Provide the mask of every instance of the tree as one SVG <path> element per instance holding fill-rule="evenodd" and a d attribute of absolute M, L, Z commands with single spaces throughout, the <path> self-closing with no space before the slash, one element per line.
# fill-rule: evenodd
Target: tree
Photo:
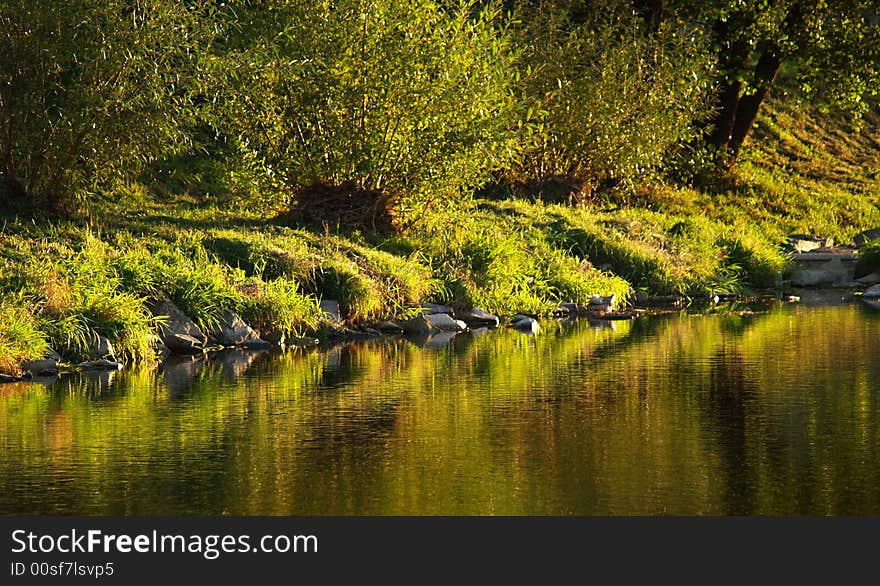
<path fill-rule="evenodd" d="M 667 5 L 667 13 L 709 31 L 719 61 L 721 78 L 717 113 L 714 118 L 710 142 L 719 152 L 719 165 L 727 169 L 734 165 L 764 101 L 771 90 L 784 63 L 792 66 L 803 89 L 820 99 L 854 114 L 864 113 L 868 98 L 878 92 L 877 83 L 880 72 L 880 29 L 871 17 L 875 13 L 876 3 L 863 0 L 717 0 L 706 2 L 671 0 Z"/>
<path fill-rule="evenodd" d="M 70 208 L 78 193 L 109 178 L 125 176 L 157 154 L 185 141 L 184 124 L 194 113 L 192 98 L 198 77 L 199 57 L 211 36 L 198 10 L 173 0 L 0 0 L 0 198 L 15 208 L 36 208 L 56 213 Z"/>

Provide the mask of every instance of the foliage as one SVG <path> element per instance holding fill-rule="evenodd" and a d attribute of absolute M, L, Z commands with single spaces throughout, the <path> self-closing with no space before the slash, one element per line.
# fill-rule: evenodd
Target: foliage
<path fill-rule="evenodd" d="M 0 373 L 16 375 L 20 373 L 19 365 L 24 361 L 42 358 L 49 348 L 45 334 L 40 331 L 37 321 L 32 313 L 20 305 L 15 303 L 8 299 L 4 299 L 0 304 Z"/>
<path fill-rule="evenodd" d="M 338 185 L 350 182 L 365 190 L 382 190 L 394 196 L 403 213 L 412 215 L 481 181 L 488 171 L 504 165 L 513 155 L 516 139 L 512 132 L 519 106 L 512 93 L 514 53 L 494 2 L 478 4 L 470 0 L 449 4 L 432 0 L 342 0 L 332 3 L 277 0 L 252 6 L 241 13 L 242 46 L 230 52 L 219 62 L 232 78 L 226 101 L 229 125 L 240 135 L 243 144 L 279 184 L 289 189 L 319 183 Z"/>
<path fill-rule="evenodd" d="M 1 0 L 0 7 L 0 171 L 5 181 L 0 195 L 17 206 L 35 206 L 51 210 L 71 206 L 73 199 L 134 171 L 144 160 L 176 148 L 185 138 L 180 126 L 198 114 L 191 95 L 196 86 L 199 54 L 208 38 L 205 19 L 197 18 L 197 9 L 172 0 Z"/>
<path fill-rule="evenodd" d="M 536 148 L 527 154 L 519 172 L 527 178 L 540 179 L 556 175 L 577 178 L 594 187 L 604 182 L 632 184 L 648 171 L 660 167 L 673 149 L 697 136 L 695 125 L 709 114 L 707 107 L 712 90 L 712 62 L 698 33 L 667 25 L 655 34 L 646 33 L 632 14 L 611 14 L 598 10 L 577 18 L 570 8 L 541 7 L 521 9 L 516 18 L 523 24 L 518 31 L 518 44 L 524 48 L 523 65 L 530 73 L 523 78 L 524 91 L 528 100 L 535 105 L 531 116 L 539 122 Z"/>

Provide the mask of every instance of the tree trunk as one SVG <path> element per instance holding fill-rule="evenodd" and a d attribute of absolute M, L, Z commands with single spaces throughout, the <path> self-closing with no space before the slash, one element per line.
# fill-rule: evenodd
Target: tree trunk
<path fill-rule="evenodd" d="M 713 129 L 709 139 L 710 144 L 719 152 L 726 147 L 730 140 L 737 109 L 739 105 L 740 95 L 742 88 L 742 83 L 737 80 L 726 84 L 725 85 L 719 97 L 719 109 L 712 123 Z"/>
<path fill-rule="evenodd" d="M 726 167 L 731 168 L 736 162 L 742 147 L 754 123 L 761 105 L 768 94 L 776 78 L 782 60 L 779 49 L 775 44 L 769 44 L 762 53 L 755 68 L 755 79 L 756 87 L 755 91 L 740 98 L 727 147 L 727 154 Z"/>

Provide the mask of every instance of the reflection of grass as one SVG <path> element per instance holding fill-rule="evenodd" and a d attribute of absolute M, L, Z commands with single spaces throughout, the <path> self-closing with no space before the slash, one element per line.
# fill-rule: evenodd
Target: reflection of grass
<path fill-rule="evenodd" d="M 36 471 L 20 462 L 20 448 L 41 459 L 51 472 L 81 479 L 53 495 L 70 512 L 173 512 L 251 514 L 364 513 L 607 513 L 601 503 L 614 503 L 618 512 L 651 513 L 727 513 L 742 505 L 755 513 L 796 513 L 804 498 L 830 512 L 871 511 L 864 502 L 828 501 L 827 486 L 843 487 L 880 471 L 877 442 L 861 431 L 873 429 L 880 373 L 872 366 L 877 322 L 854 307 L 825 310 L 782 309 L 758 316 L 673 316 L 620 323 L 617 329 L 591 330 L 587 321 L 565 326 L 547 322 L 544 336 L 528 337 L 506 329 L 481 337 L 462 336 L 444 351 L 423 351 L 400 339 L 338 347 L 328 352 L 293 352 L 259 362 L 234 385 L 226 384 L 221 363 L 209 364 L 172 398 L 160 385 L 162 372 L 133 369 L 118 373 L 110 393 L 91 378 L 67 378 L 56 390 L 34 388 L 0 398 L 0 442 L 15 449 L 0 455 L 0 478 L 28 479 Z M 730 475 L 751 474 L 750 492 L 729 503 L 725 487 Z M 45 494 L 17 504 L 37 513 L 46 508 Z M 730 444 L 726 434 L 740 426 L 748 431 L 745 444 Z M 823 469 L 823 484 L 803 481 L 815 469 Z M 689 491 L 670 496 L 669 490 L 683 483 Z M 827 365 L 844 363 L 852 368 L 830 370 Z"/>

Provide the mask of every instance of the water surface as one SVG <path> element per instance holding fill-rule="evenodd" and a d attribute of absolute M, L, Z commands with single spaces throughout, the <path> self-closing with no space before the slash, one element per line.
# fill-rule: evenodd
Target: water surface
<path fill-rule="evenodd" d="M 827 308 L 777 307 L 765 314 L 663 316 L 609 324 L 547 322 L 534 338 L 508 330 L 460 335 L 450 340 L 383 340 L 318 351 L 254 354 L 231 352 L 211 360 L 180 360 L 156 370 L 130 370 L 101 376 L 64 378 L 52 385 L 8 385 L 0 387 L 0 513 L 151 515 L 210 514 L 253 515 L 333 514 L 880 514 L 880 312 L 853 305 Z"/>

